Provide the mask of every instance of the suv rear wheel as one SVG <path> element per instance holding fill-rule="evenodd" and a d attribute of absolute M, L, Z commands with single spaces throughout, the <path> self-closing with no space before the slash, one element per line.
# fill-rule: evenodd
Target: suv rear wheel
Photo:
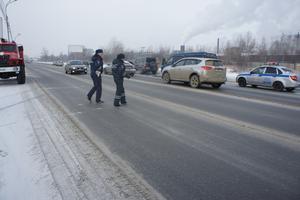
<path fill-rule="evenodd" d="M 201 85 L 200 84 L 199 76 L 195 74 L 191 76 L 190 79 L 190 86 L 193 88 L 197 88 Z"/>
<path fill-rule="evenodd" d="M 163 81 L 166 83 L 170 83 L 171 82 L 169 73 L 167 72 L 165 72 L 162 77 Z"/>

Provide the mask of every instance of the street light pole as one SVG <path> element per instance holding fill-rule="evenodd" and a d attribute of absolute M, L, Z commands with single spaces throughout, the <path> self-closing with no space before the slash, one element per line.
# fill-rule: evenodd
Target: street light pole
<path fill-rule="evenodd" d="M 7 13 L 7 9 L 10 4 L 15 2 L 18 0 L 10 0 L 6 3 L 5 8 L 5 16 L 6 20 L 7 32 L 8 41 L 10 41 L 10 36 L 11 38 L 12 39 L 13 39 L 12 37 L 11 28 L 10 30 L 10 25 Z"/>
<path fill-rule="evenodd" d="M 0 38 L 3 38 L 3 20 L 1 16 L 0 19 Z"/>

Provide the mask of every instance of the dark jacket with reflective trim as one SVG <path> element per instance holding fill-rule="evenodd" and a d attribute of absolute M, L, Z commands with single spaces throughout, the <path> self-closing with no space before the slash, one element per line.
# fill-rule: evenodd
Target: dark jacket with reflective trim
<path fill-rule="evenodd" d="M 112 69 L 113 76 L 116 78 L 123 78 L 125 70 L 124 60 L 123 62 L 123 60 L 115 59 L 112 64 L 113 64 Z"/>
<path fill-rule="evenodd" d="M 102 73 L 103 73 L 103 61 L 102 57 L 98 55 L 94 55 L 92 58 L 91 69 L 91 75 L 95 75 L 96 73 L 96 71 L 98 71 Z"/>

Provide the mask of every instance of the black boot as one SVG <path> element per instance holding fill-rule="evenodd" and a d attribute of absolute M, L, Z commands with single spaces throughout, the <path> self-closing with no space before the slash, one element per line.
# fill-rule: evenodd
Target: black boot
<path fill-rule="evenodd" d="M 126 97 L 124 96 L 125 97 L 121 97 L 121 104 L 124 104 L 122 105 L 127 104 Z"/>
<path fill-rule="evenodd" d="M 114 102 L 114 106 L 119 107 L 120 105 L 120 100 L 119 99 L 115 99 Z"/>
<path fill-rule="evenodd" d="M 92 102 L 91 99 L 92 98 L 87 95 L 87 98 L 90 104 Z"/>

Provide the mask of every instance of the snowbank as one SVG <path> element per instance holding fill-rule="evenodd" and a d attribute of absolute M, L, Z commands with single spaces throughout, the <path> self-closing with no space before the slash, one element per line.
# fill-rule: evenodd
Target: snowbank
<path fill-rule="evenodd" d="M 232 82 L 236 82 L 236 78 L 238 74 L 237 72 L 227 71 L 226 75 L 227 79 L 227 81 Z"/>
<path fill-rule="evenodd" d="M 38 142 L 34 135 L 34 131 L 28 118 L 26 112 L 24 105 L 27 100 L 22 98 L 22 93 L 28 91 L 28 86 L 24 85 L 23 86 L 17 85 L 11 81 L 12 85 L 3 85 L 1 80 L 0 85 L 1 94 L 0 97 L 0 175 L 0 199 L 7 200 L 36 200 L 41 199 L 46 200 L 61 199 L 58 194 L 58 190 L 53 186 L 53 180 L 45 162 L 42 156 L 42 152 L 38 147 Z"/>
<path fill-rule="evenodd" d="M 45 62 L 39 61 L 36 63 L 43 64 L 53 65 L 53 62 Z"/>

